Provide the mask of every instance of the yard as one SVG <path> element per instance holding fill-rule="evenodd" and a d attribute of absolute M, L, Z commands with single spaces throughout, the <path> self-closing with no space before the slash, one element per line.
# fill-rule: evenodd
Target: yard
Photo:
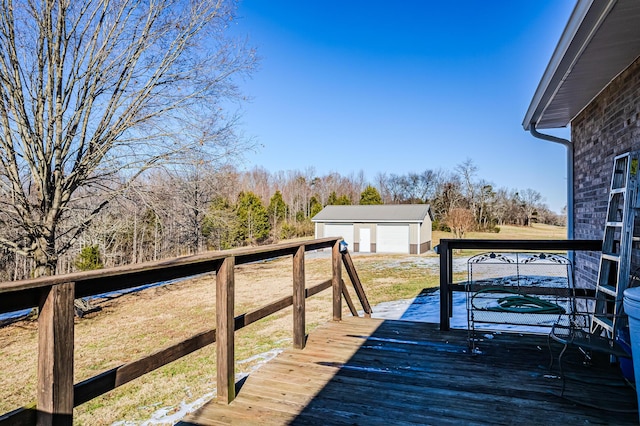
<path fill-rule="evenodd" d="M 76 321 L 75 382 L 79 381 L 147 354 L 215 326 L 215 288 L 213 276 L 204 276 L 191 280 L 148 289 L 139 292 L 100 301 L 101 311 Z M 215 346 L 211 345 L 76 408 L 75 418 L 76 424 L 109 424 L 120 421 L 141 422 L 157 416 L 166 416 L 198 404 L 200 398 L 215 395 Z M 380 303 L 416 297 L 423 289 L 439 286 L 438 257 L 432 252 L 421 255 L 385 255 L 381 254 L 355 255 L 354 262 L 372 307 Z M 22 321 L 0 329 L 0 414 L 30 403 L 35 399 L 37 324 L 33 321 Z M 291 293 L 292 262 L 289 258 L 236 267 L 236 314 L 255 308 Z M 248 373 L 282 348 L 291 345 L 291 308 L 237 332 L 236 341 L 237 373 Z M 526 238 L 557 239 L 564 238 L 565 229 L 537 225 L 530 228 L 503 227 L 499 234 L 469 234 L 468 238 Z M 307 300 L 307 333 L 331 319 L 331 291 L 326 291 Z M 314 253 L 307 256 L 306 269 L 307 287 L 330 277 L 331 263 L 329 256 Z M 434 233 L 435 243 L 450 236 L 443 233 Z"/>

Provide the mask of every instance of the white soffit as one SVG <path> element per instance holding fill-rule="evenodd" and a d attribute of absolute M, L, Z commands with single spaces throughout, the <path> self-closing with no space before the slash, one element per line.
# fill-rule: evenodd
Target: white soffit
<path fill-rule="evenodd" d="M 536 128 L 543 129 L 564 127 L 602 91 L 612 80 L 632 63 L 640 54 L 640 0 L 579 0 L 573 12 L 535 93 L 523 122 L 524 129 L 529 130 L 532 123 L 536 123 Z"/>

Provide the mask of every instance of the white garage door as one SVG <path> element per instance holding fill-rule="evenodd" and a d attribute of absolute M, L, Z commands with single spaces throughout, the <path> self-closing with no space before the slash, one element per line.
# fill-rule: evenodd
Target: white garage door
<path fill-rule="evenodd" d="M 398 224 L 390 225 L 377 225 L 377 236 L 376 251 L 383 253 L 409 253 L 409 225 L 404 225 Z"/>
<path fill-rule="evenodd" d="M 353 251 L 354 247 L 353 243 L 354 239 L 354 232 L 353 225 L 349 224 L 325 224 L 324 237 L 343 237 L 348 246 L 349 251 Z"/>

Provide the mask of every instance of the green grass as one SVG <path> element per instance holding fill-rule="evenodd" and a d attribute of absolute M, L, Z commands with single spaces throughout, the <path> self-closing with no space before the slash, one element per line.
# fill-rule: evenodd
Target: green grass
<path fill-rule="evenodd" d="M 363 283 L 367 297 L 372 305 L 387 301 L 403 299 L 414 297 L 420 293 L 425 288 L 437 287 L 439 284 L 439 276 L 430 274 L 419 268 L 399 268 L 394 271 L 392 279 L 389 270 L 375 268 L 376 263 L 365 263 L 357 259 L 354 262 L 360 278 Z"/>

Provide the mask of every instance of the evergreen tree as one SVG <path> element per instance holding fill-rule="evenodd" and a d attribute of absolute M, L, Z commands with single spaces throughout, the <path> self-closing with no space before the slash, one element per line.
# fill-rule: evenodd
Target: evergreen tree
<path fill-rule="evenodd" d="M 350 198 L 345 194 L 342 194 L 336 201 L 336 205 L 351 205 L 352 203 Z"/>
<path fill-rule="evenodd" d="M 327 200 L 327 205 L 337 205 L 337 195 L 335 191 L 332 191 L 329 196 Z"/>
<path fill-rule="evenodd" d="M 288 208 L 286 204 L 283 199 L 282 193 L 278 189 L 272 197 L 271 197 L 269 205 L 267 209 L 271 230 L 273 231 L 273 236 L 277 238 L 279 234 L 278 230 L 280 227 L 280 225 L 284 220 L 286 216 Z"/>
<path fill-rule="evenodd" d="M 235 246 L 234 235 L 234 231 L 237 226 L 237 218 L 232 206 L 231 206 L 226 198 L 220 197 L 215 197 L 211 202 L 207 213 L 203 220 L 202 229 L 203 236 L 207 239 L 207 243 L 210 248 L 221 250 L 231 248 Z"/>
<path fill-rule="evenodd" d="M 271 198 L 267 211 L 272 227 L 284 220 L 286 216 L 288 208 L 286 204 L 283 199 L 282 193 L 278 189 Z"/>
<path fill-rule="evenodd" d="M 81 271 L 95 270 L 103 268 L 103 264 L 101 258 L 99 247 L 95 245 L 83 247 L 79 254 L 77 259 L 75 263 L 76 268 Z"/>
<path fill-rule="evenodd" d="M 238 201 L 236 207 L 236 215 L 238 220 L 235 234 L 236 241 L 250 244 L 262 242 L 268 238 L 270 230 L 269 217 L 266 209 L 259 198 L 253 192 L 241 192 L 238 197 Z"/>
<path fill-rule="evenodd" d="M 361 194 L 360 201 L 360 205 L 379 205 L 383 204 L 381 195 L 375 187 L 368 185 Z"/>
<path fill-rule="evenodd" d="M 351 201 L 347 195 L 341 195 L 339 198 L 334 190 L 329 196 L 327 201 L 327 205 L 352 205 Z"/>
<path fill-rule="evenodd" d="M 310 200 L 310 218 L 312 218 L 322 210 L 323 208 L 322 204 L 318 201 L 317 197 L 313 196 Z"/>

